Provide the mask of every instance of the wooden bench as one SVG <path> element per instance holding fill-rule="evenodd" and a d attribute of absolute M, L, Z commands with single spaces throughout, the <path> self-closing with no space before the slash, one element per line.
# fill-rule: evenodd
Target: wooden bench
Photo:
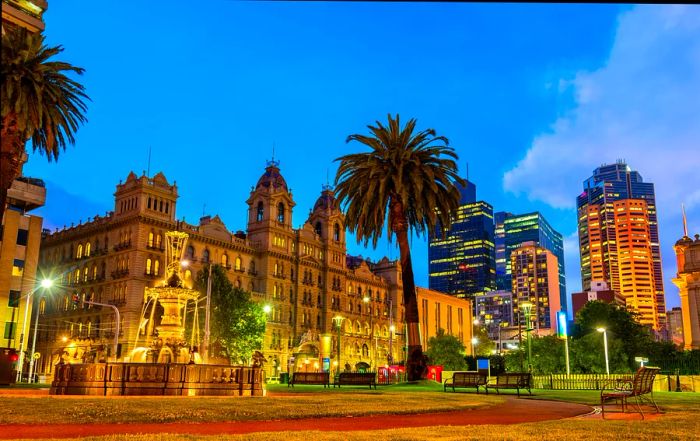
<path fill-rule="evenodd" d="M 603 418 L 605 418 L 605 405 L 606 401 L 621 402 L 622 412 L 626 412 L 629 398 L 634 398 L 637 410 L 644 420 L 644 414 L 641 407 L 643 402 L 653 405 L 658 413 L 660 410 L 653 397 L 653 388 L 654 378 L 661 369 L 656 367 L 644 367 L 639 369 L 631 380 L 615 380 L 606 384 L 601 391 L 601 405 Z"/>
<path fill-rule="evenodd" d="M 454 393 L 456 387 L 461 387 L 465 388 L 470 387 L 475 387 L 478 394 L 479 392 L 479 387 L 487 385 L 487 374 L 474 371 L 455 371 L 452 378 L 444 380 L 444 391 L 446 391 L 447 387 L 451 387 Z"/>
<path fill-rule="evenodd" d="M 531 380 L 531 373 L 505 373 L 497 376 L 496 382 L 497 383 L 485 386 L 486 392 L 488 394 L 489 389 L 496 389 L 497 393 L 500 394 L 500 389 L 516 389 L 519 398 L 521 389 L 528 391 L 529 395 L 532 395 L 530 388 Z"/>
<path fill-rule="evenodd" d="M 376 373 L 372 372 L 342 372 L 337 375 L 334 387 L 344 385 L 368 385 L 371 389 L 373 385 L 376 391 Z"/>
<path fill-rule="evenodd" d="M 330 387 L 330 383 L 329 379 L 330 375 L 328 372 L 294 372 L 291 379 L 288 384 L 288 387 L 292 386 L 293 388 L 295 384 L 322 385 L 325 387 Z"/>

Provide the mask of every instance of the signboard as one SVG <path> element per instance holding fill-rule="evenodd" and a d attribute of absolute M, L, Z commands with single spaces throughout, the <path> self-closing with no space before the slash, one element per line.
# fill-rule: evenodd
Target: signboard
<path fill-rule="evenodd" d="M 322 369 L 325 373 L 326 372 L 330 371 L 330 358 L 323 358 L 322 361 Z"/>
<path fill-rule="evenodd" d="M 641 366 L 644 366 L 645 363 L 648 363 L 648 358 L 644 357 L 635 357 L 635 362 L 637 362 L 641 364 Z"/>
<path fill-rule="evenodd" d="M 567 313 L 564 311 L 558 311 L 557 314 L 557 322 L 558 336 L 564 339 L 568 337 L 567 320 Z"/>

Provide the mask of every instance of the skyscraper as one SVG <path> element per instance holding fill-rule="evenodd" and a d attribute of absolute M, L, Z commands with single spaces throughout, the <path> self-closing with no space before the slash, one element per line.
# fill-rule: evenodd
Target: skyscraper
<path fill-rule="evenodd" d="M 636 233 L 629 225 L 636 224 L 635 228 L 648 231 L 645 247 L 649 250 L 651 273 L 653 279 L 652 294 L 657 317 L 655 329 L 665 328 L 665 303 L 654 187 L 654 183 L 645 183 L 639 173 L 632 170 L 625 162 L 619 161 L 614 164 L 602 166 L 594 170 L 593 175 L 584 182 L 584 191 L 577 198 L 579 242 L 580 248 L 582 286 L 584 291 L 589 289 L 592 280 L 604 280 L 618 293 L 623 295 L 629 304 L 629 298 L 620 290 L 623 282 L 629 287 L 629 271 L 622 273 L 619 259 L 622 255 L 621 242 L 625 241 L 626 253 L 631 252 L 637 255 L 644 250 L 638 249 L 640 237 L 631 238 L 631 234 Z M 636 200 L 636 202 L 622 203 L 615 207 L 615 201 Z M 638 212 L 643 201 L 643 216 Z M 639 291 L 639 295 L 644 295 L 645 291 Z M 635 290 L 646 289 L 636 286 Z M 619 235 L 618 228 L 622 231 Z"/>
<path fill-rule="evenodd" d="M 473 299 L 474 295 L 495 289 L 495 269 L 493 207 L 484 201 L 476 201 L 475 185 L 467 180 L 467 185 L 460 189 L 462 196 L 458 210 L 454 214 L 451 228 L 441 236 L 438 235 L 430 240 L 428 253 L 429 263 L 429 288 L 460 297 Z"/>
<path fill-rule="evenodd" d="M 498 289 L 511 289 L 511 254 L 524 243 L 533 242 L 537 245 L 550 251 L 556 256 L 558 264 L 559 296 L 559 303 L 562 309 L 567 310 L 566 288 L 563 243 L 563 238 L 561 234 L 553 229 L 541 213 L 535 212 L 518 215 L 498 211 L 494 216 L 496 223 L 496 269 Z"/>

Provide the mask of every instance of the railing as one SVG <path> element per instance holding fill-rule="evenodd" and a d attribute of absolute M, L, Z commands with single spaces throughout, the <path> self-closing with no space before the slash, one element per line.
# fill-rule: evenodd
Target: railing
<path fill-rule="evenodd" d="M 600 390 L 608 382 L 620 379 L 632 379 L 634 373 L 628 374 L 613 374 L 609 375 L 603 374 L 573 374 L 569 375 L 563 374 L 538 375 L 533 377 L 533 387 L 537 389 L 566 390 Z"/>

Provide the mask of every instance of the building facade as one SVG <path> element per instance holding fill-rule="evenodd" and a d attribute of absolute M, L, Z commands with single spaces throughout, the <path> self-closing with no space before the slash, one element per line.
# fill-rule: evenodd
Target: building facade
<path fill-rule="evenodd" d="M 33 33 L 39 33 L 43 31 L 45 27 L 43 20 L 43 13 L 48 9 L 48 4 L 46 0 L 3 0 L 1 5 L 2 15 L 2 32 L 4 35 L 6 27 L 14 26 L 24 28 Z"/>
<path fill-rule="evenodd" d="M 591 286 L 589 291 L 574 293 L 572 295 L 572 305 L 574 322 L 579 311 L 590 301 L 602 301 L 608 303 L 612 303 L 625 306 L 625 298 L 611 290 L 605 281 L 592 281 Z"/>
<path fill-rule="evenodd" d="M 401 332 L 390 332 L 391 325 L 400 330 L 403 323 L 403 304 L 399 263 L 385 258 L 376 263 L 346 255 L 344 218 L 330 188 L 324 188 L 303 227 L 292 229 L 293 196 L 280 172 L 279 163 L 270 161 L 248 198 L 247 232 L 230 232 L 219 217 L 203 217 L 197 226 L 176 220 L 177 187 L 169 183 L 162 173 L 150 177 L 131 174 L 117 186 L 114 211 L 90 219 L 85 223 L 48 234 L 43 238 L 40 262 L 42 271 L 61 279 L 61 286 L 39 304 L 38 346 L 44 355 L 38 372 L 50 374 L 55 363 L 62 357 L 69 362 L 79 362 L 90 358 L 96 348 L 109 343 L 116 329 L 112 310 L 75 306 L 70 296 L 116 305 L 121 312 L 120 341 L 122 359 L 128 359 L 132 351 L 150 339 L 143 327 L 144 289 L 163 282 L 165 260 L 164 237 L 165 231 L 178 230 L 189 234 L 185 255 L 190 264 L 184 272 L 185 287 L 192 287 L 198 272 L 211 263 L 224 266 L 232 283 L 251 292 L 254 300 L 270 306 L 263 351 L 268 360 L 266 367 L 268 376 L 289 370 L 326 368 L 330 365 L 384 365 L 391 348 L 395 362 L 401 360 L 403 343 Z M 339 331 L 341 344 L 340 360 L 337 356 Z"/>
<path fill-rule="evenodd" d="M 652 290 L 654 314 L 648 313 L 644 321 L 656 330 L 665 328 L 665 316 L 666 312 L 654 187 L 652 183 L 644 182 L 639 173 L 621 161 L 615 164 L 602 166 L 593 171 L 593 175 L 584 182 L 584 191 L 577 198 L 579 245 L 580 249 L 582 286 L 584 291 L 588 290 L 592 280 L 605 280 L 614 291 L 627 297 L 638 298 L 638 307 L 645 312 L 649 308 L 647 287 L 642 282 L 648 270 L 646 262 L 640 272 L 640 277 L 634 277 L 635 281 L 630 281 L 628 271 L 621 272 L 625 263 L 619 261 L 621 256 L 629 257 L 630 250 L 636 254 L 640 250 L 632 250 L 633 244 L 629 241 L 633 235 L 643 234 L 647 236 L 645 247 L 650 255 L 651 275 L 652 280 L 644 280 L 653 284 Z M 640 215 L 639 209 L 643 203 L 644 214 Z M 625 242 L 625 250 L 620 249 L 620 242 Z M 627 200 L 635 202 L 621 202 Z"/>
<path fill-rule="evenodd" d="M 680 347 L 684 347 L 683 321 L 682 314 L 682 307 L 674 307 L 667 312 L 667 324 L 668 322 L 667 331 L 669 334 L 668 340 Z"/>
<path fill-rule="evenodd" d="M 457 337 L 465 346 L 469 353 L 471 346 L 471 340 L 473 332 L 472 324 L 474 319 L 472 312 L 473 308 L 471 301 L 435 291 L 418 287 L 416 291 L 419 308 L 423 351 L 426 351 L 429 339 L 437 335 L 440 329 L 444 330 L 445 334 Z"/>
<path fill-rule="evenodd" d="M 696 234 L 694 240 L 689 238 L 686 233 L 674 246 L 677 260 L 677 275 L 672 281 L 679 289 L 681 304 L 684 344 L 684 350 L 695 350 L 700 349 L 700 235 Z"/>
<path fill-rule="evenodd" d="M 533 305 L 530 311 L 531 325 L 537 335 L 556 333 L 557 322 L 556 315 L 561 308 L 559 286 L 559 274 L 557 258 L 552 252 L 531 242 L 526 242 L 511 253 L 512 297 L 514 325 L 526 326 L 524 315 L 518 313 L 526 301 Z"/>
<path fill-rule="evenodd" d="M 46 191 L 43 180 L 21 176 L 14 180 L 7 194 L 7 205 L 0 230 L 0 323 L 3 331 L 1 347 L 27 350 L 30 346 L 30 323 L 32 315 L 32 300 L 41 293 L 37 280 L 37 270 L 43 219 L 29 212 L 41 206 L 45 203 Z"/>
<path fill-rule="evenodd" d="M 533 242 L 537 245 L 548 250 L 557 257 L 558 267 L 559 290 L 560 296 L 559 303 L 565 311 L 567 303 L 563 243 L 563 236 L 551 227 L 549 223 L 540 212 L 535 212 L 518 215 L 500 212 L 495 215 L 497 229 L 501 221 L 503 232 L 497 243 L 497 247 L 502 248 L 503 258 L 497 261 L 497 274 L 502 274 L 499 289 L 510 290 L 512 285 L 511 276 L 511 254 L 523 244 L 529 242 Z"/>
<path fill-rule="evenodd" d="M 451 228 L 442 235 L 438 234 L 429 241 L 428 257 L 429 261 L 429 286 L 431 290 L 447 293 L 462 298 L 472 299 L 478 294 L 496 289 L 495 249 L 493 215 L 493 206 L 483 201 L 475 201 L 475 185 L 467 180 L 467 186 L 461 189 L 462 196 L 460 206 L 454 214 Z"/>

